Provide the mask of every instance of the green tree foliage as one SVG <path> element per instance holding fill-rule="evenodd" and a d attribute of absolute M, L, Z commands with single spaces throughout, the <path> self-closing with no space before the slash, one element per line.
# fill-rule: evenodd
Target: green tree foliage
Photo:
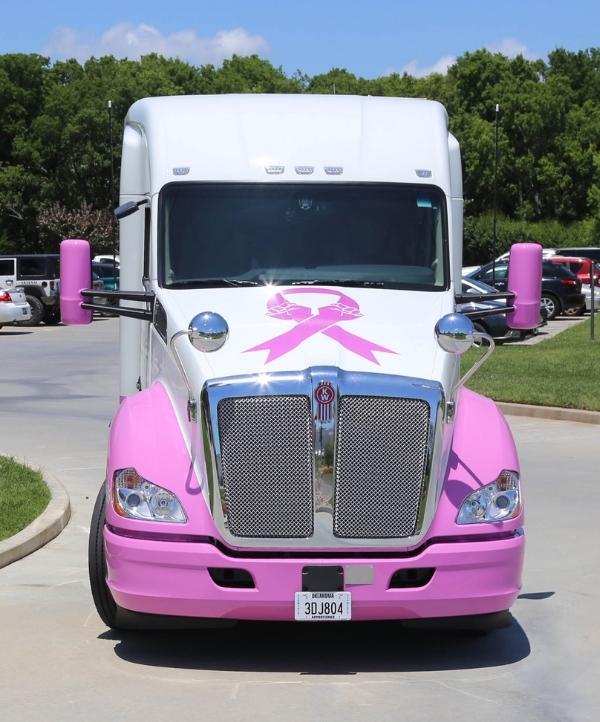
<path fill-rule="evenodd" d="M 466 210 L 465 255 L 469 261 L 483 260 L 493 252 L 491 217 L 495 147 L 495 106 L 499 102 L 498 251 L 517 239 L 537 239 L 548 245 L 600 243 L 600 48 L 573 52 L 558 48 L 544 61 L 513 58 L 483 50 L 463 54 L 445 75 L 434 74 L 421 78 L 395 73 L 372 79 L 362 78 L 341 67 L 310 77 L 297 70 L 292 76 L 257 56 L 231 58 L 218 67 L 211 65 L 196 67 L 182 61 L 150 54 L 135 62 L 112 57 L 92 58 L 82 64 L 73 60 L 52 63 L 40 55 L 9 54 L 0 56 L 0 105 L 3 111 L 0 123 L 0 250 L 54 251 L 65 224 L 79 227 L 95 217 L 100 227 L 97 244 L 110 244 L 111 226 L 106 214 L 112 206 L 107 100 L 113 100 L 115 167 L 119 167 L 121 129 L 128 107 L 139 98 L 160 95 L 222 93 L 325 93 L 415 97 L 438 99 L 448 110 L 451 129 L 462 145 Z"/>

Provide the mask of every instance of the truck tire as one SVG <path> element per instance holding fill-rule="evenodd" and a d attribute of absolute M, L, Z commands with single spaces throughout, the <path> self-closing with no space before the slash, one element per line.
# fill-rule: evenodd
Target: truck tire
<path fill-rule="evenodd" d="M 88 550 L 88 570 L 93 600 L 99 615 L 104 623 L 111 628 L 118 629 L 117 607 L 106 582 L 106 575 L 107 571 L 103 535 L 105 520 L 105 512 L 106 494 L 104 483 L 100 489 L 94 508 L 91 521 Z"/>
<path fill-rule="evenodd" d="M 96 500 L 91 520 L 88 550 L 88 571 L 93 600 L 97 611 L 103 622 L 111 629 L 123 631 L 149 631 L 183 629 L 189 630 L 228 629 L 235 625 L 237 621 L 226 619 L 211 619 L 165 616 L 133 612 L 118 606 L 113 598 L 106 582 L 107 569 L 103 536 L 105 517 L 106 491 L 103 483 Z"/>
<path fill-rule="evenodd" d="M 28 327 L 37 326 L 44 320 L 45 314 L 45 309 L 43 303 L 35 296 L 26 294 L 26 299 L 31 308 L 31 319 L 16 322 L 18 326 L 23 326 Z"/>

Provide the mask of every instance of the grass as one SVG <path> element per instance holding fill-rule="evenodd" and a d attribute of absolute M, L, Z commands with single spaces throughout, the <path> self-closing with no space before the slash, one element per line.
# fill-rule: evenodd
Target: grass
<path fill-rule="evenodd" d="M 51 498 L 50 492 L 42 477 L 41 473 L 19 463 L 12 458 L 0 456 L 0 541 L 15 534 L 24 528 L 43 512 Z"/>
<path fill-rule="evenodd" d="M 596 321 L 596 341 L 590 341 L 590 321 L 588 320 L 560 333 L 554 337 L 532 346 L 512 346 L 508 344 L 498 347 L 490 358 L 475 374 L 466 386 L 498 401 L 523 403 L 600 411 L 600 322 Z M 463 372 L 471 366 L 482 353 L 474 348 L 463 357 Z"/>

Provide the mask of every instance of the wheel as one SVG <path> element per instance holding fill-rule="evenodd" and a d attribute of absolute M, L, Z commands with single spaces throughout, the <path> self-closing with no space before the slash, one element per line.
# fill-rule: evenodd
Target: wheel
<path fill-rule="evenodd" d="M 45 310 L 43 303 L 37 297 L 26 294 L 26 299 L 31 308 L 31 319 L 16 322 L 18 326 L 24 326 L 28 327 L 33 326 L 37 326 L 44 320 Z"/>
<path fill-rule="evenodd" d="M 106 582 L 106 575 L 107 571 L 103 535 L 105 520 L 105 512 L 106 496 L 105 485 L 103 484 L 97 497 L 91 521 L 88 550 L 88 570 L 93 600 L 99 615 L 104 623 L 111 628 L 118 629 L 117 607 Z"/>
<path fill-rule="evenodd" d="M 560 304 L 558 298 L 551 294 L 547 293 L 548 294 L 542 294 L 541 300 L 541 304 L 545 309 L 547 313 L 547 320 L 553 320 L 557 316 L 561 309 Z"/>
<path fill-rule="evenodd" d="M 48 311 L 44 320 L 45 325 L 58 325 L 61 320 L 60 313 L 58 309 L 54 310 Z"/>
<path fill-rule="evenodd" d="M 112 596 L 106 582 L 107 569 L 103 536 L 105 517 L 106 491 L 103 483 L 96 500 L 91 520 L 88 550 L 88 572 L 93 600 L 97 611 L 103 622 L 110 628 L 121 631 L 138 631 L 180 629 L 226 629 L 236 625 L 236 621 L 228 619 L 211 619 L 165 616 L 133 612 L 118 606 Z"/>

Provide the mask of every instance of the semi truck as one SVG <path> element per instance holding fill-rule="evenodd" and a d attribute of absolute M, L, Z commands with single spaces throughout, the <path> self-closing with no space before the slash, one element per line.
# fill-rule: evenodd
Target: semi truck
<path fill-rule="evenodd" d="M 418 99 L 297 95 L 226 95 L 146 98 L 134 103 L 125 118 L 120 186 L 120 290 L 102 292 L 120 316 L 120 400 L 110 426 L 106 475 L 93 512 L 89 548 L 90 583 L 96 608 L 105 624 L 114 628 L 238 621 L 452 620 L 458 627 L 489 629 L 504 623 L 520 588 L 525 541 L 519 460 L 509 428 L 495 402 L 465 388 L 464 381 L 493 350 L 493 339 L 474 330 L 473 320 L 486 311 L 456 313 L 461 296 L 463 200 L 460 150 L 441 103 Z M 508 291 L 501 293 L 511 328 L 532 328 L 539 321 L 541 246 L 517 243 L 511 250 Z M 61 243 L 61 310 L 63 323 L 90 324 L 98 292 L 90 289 L 90 250 L 84 238 Z M 461 378 L 460 356 L 475 344 L 483 357 Z"/>

